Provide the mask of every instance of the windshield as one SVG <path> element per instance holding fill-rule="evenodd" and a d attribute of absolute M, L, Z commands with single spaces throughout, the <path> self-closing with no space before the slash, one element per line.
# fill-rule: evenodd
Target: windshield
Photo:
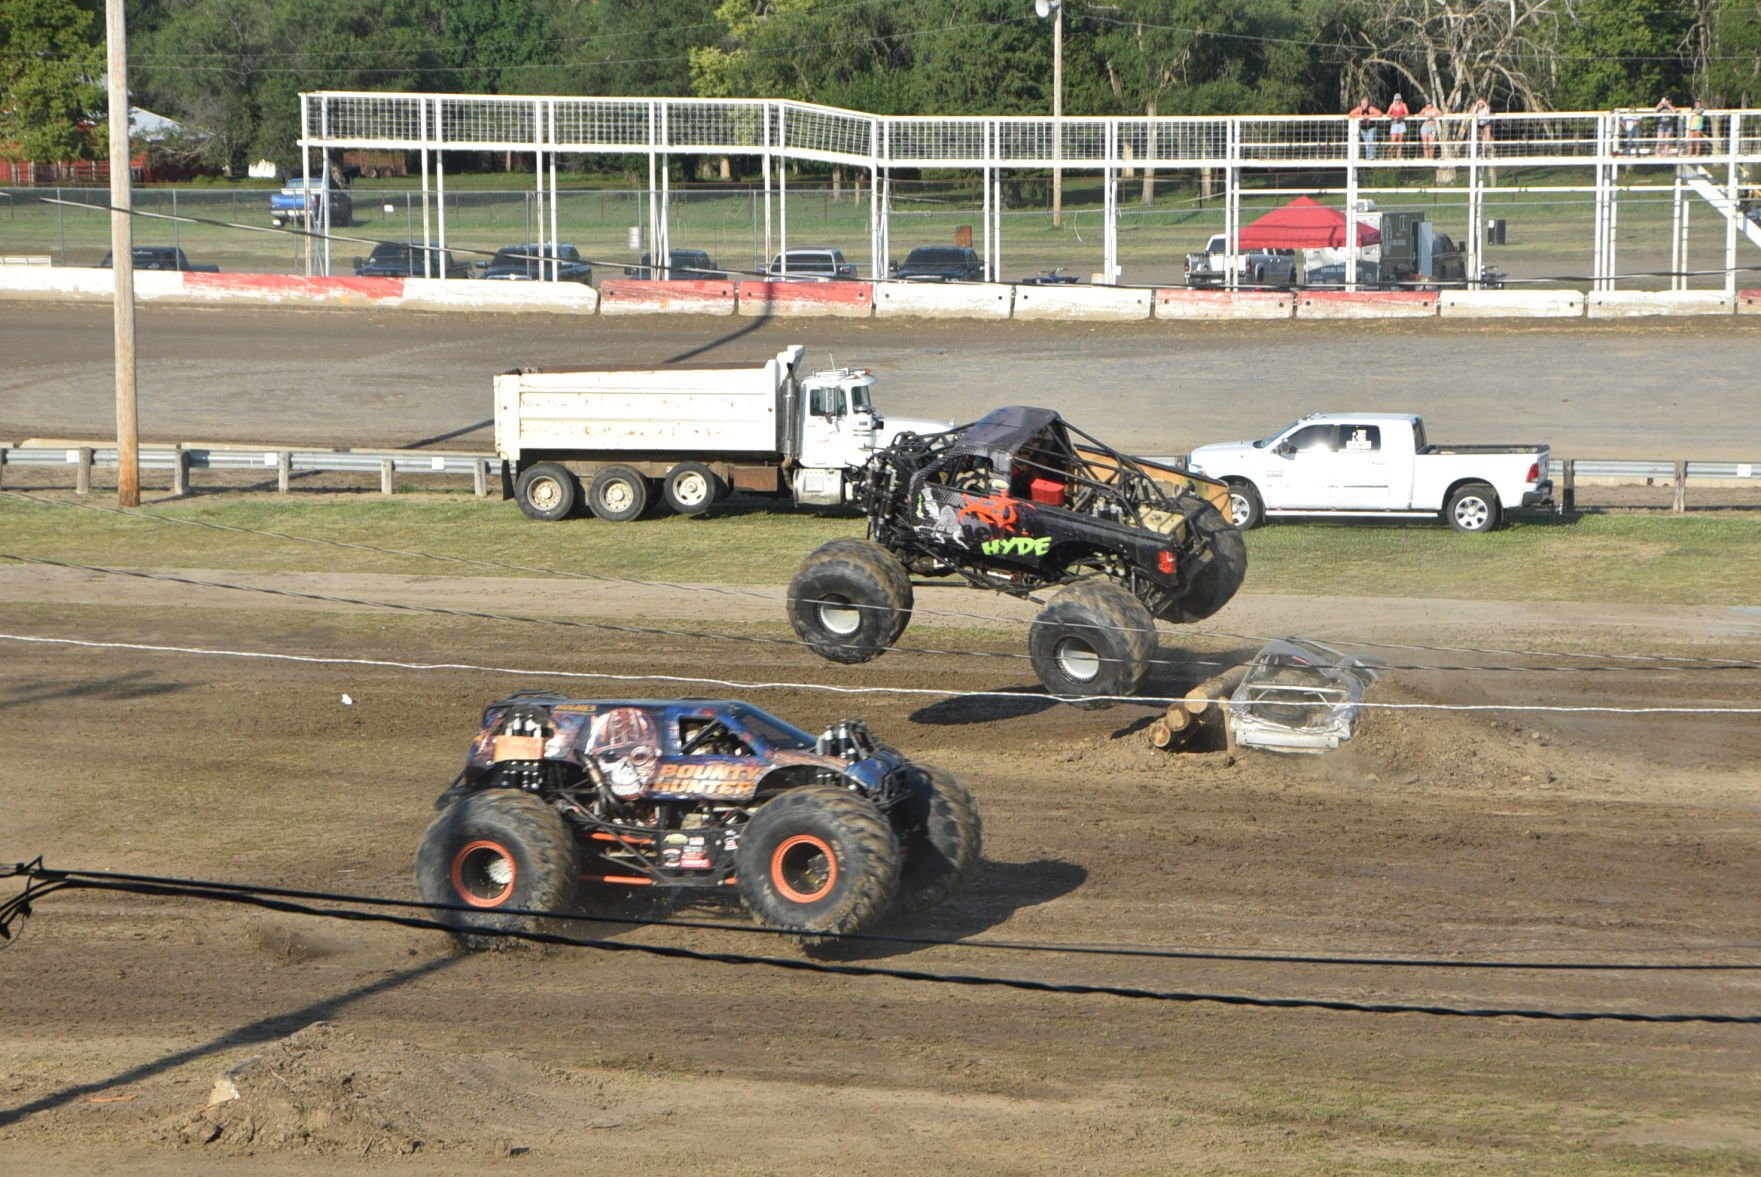
<path fill-rule="evenodd" d="M 907 265 L 939 264 L 944 265 L 958 265 L 964 260 L 958 249 L 942 248 L 921 248 L 912 251 L 907 258 Z"/>
<path fill-rule="evenodd" d="M 768 744 L 774 750 L 810 750 L 816 747 L 817 741 L 806 732 L 752 709 L 737 706 L 730 711 L 730 718 L 744 731 Z"/>
<path fill-rule="evenodd" d="M 1254 448 L 1264 448 L 1270 444 L 1276 439 L 1297 425 L 1300 421 L 1293 421 L 1280 428 L 1269 435 L 1253 442 Z"/>

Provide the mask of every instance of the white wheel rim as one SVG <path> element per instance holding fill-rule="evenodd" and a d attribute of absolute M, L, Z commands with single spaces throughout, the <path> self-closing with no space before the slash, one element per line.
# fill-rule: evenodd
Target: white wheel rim
<path fill-rule="evenodd" d="M 1464 530 L 1479 530 L 1485 527 L 1490 515 L 1490 506 L 1484 499 L 1477 496 L 1470 496 L 1458 500 L 1455 509 L 1455 520 L 1458 526 Z"/>
<path fill-rule="evenodd" d="M 546 477 L 533 480 L 528 486 L 528 497 L 533 506 L 541 511 L 547 511 L 555 508 L 562 499 L 561 485 L 555 479 Z"/>
<path fill-rule="evenodd" d="M 1248 503 L 1244 495 L 1232 491 L 1229 496 L 1231 524 L 1238 528 L 1245 526 L 1250 514 Z"/>
<path fill-rule="evenodd" d="M 675 477 L 673 484 L 673 498 L 682 505 L 694 507 L 702 504 L 708 499 L 710 488 L 707 480 L 700 472 L 692 471 Z"/>
<path fill-rule="evenodd" d="M 855 633 L 861 626 L 861 611 L 845 598 L 840 596 L 828 596 L 817 603 L 817 614 L 819 622 L 824 629 L 838 637 L 847 637 Z"/>
<path fill-rule="evenodd" d="M 1055 658 L 1060 669 L 1070 680 L 1085 684 L 1093 681 L 1101 673 L 1102 661 L 1094 648 L 1080 638 L 1066 637 L 1058 642 L 1055 652 Z"/>
<path fill-rule="evenodd" d="M 617 480 L 605 484 L 601 496 L 602 504 L 611 512 L 620 513 L 630 508 L 635 500 L 633 488 L 625 481 Z"/>

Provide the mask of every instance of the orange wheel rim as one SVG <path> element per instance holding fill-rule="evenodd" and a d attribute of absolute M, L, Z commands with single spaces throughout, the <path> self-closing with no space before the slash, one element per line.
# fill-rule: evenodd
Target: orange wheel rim
<path fill-rule="evenodd" d="M 513 855 L 501 844 L 488 840 L 477 840 L 467 844 L 454 855 L 451 871 L 451 879 L 456 893 L 463 902 L 474 907 L 490 908 L 502 905 L 513 895 L 517 882 L 517 866 Z"/>
<path fill-rule="evenodd" d="M 781 842 L 771 855 L 770 876 L 773 885 L 782 897 L 794 903 L 809 904 L 820 901 L 832 892 L 838 880 L 837 860 L 831 846 L 821 838 L 808 834 L 797 834 Z"/>

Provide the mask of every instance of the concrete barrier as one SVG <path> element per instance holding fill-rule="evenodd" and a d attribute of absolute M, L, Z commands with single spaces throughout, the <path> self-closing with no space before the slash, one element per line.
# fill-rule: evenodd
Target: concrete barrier
<path fill-rule="evenodd" d="M 608 315 L 635 314 L 680 314 L 733 315 L 736 310 L 735 282 L 731 279 L 711 280 L 626 280 L 605 280 L 599 287 L 600 313 Z"/>
<path fill-rule="evenodd" d="M 1181 320 L 1290 319 L 1294 312 L 1294 295 L 1289 292 L 1267 291 L 1236 291 L 1183 288 L 1159 288 L 1154 291 L 1154 319 Z"/>
<path fill-rule="evenodd" d="M 1632 317 L 1731 314 L 1736 310 L 1736 298 L 1721 291 L 1678 291 L 1656 292 L 1630 291 L 1599 291 L 1587 295 L 1588 318 L 1627 318 Z"/>
<path fill-rule="evenodd" d="M 1445 318 L 1580 318 L 1585 316 L 1585 297 L 1584 292 L 1572 290 L 1446 290 L 1439 295 L 1438 313 Z"/>
<path fill-rule="evenodd" d="M 1738 291 L 1736 310 L 1738 314 L 1761 314 L 1761 289 L 1751 289 Z"/>
<path fill-rule="evenodd" d="M 589 284 L 570 282 L 541 282 L 411 278 L 404 281 L 403 307 L 422 310 L 483 312 L 515 311 L 593 315 L 598 311 L 599 295 Z"/>
<path fill-rule="evenodd" d="M 1126 321 L 1150 319 L 1154 291 L 1148 288 L 1068 285 L 1020 285 L 1015 288 L 1012 318 L 1024 320 L 1063 320 L 1067 321 L 1104 320 Z"/>
<path fill-rule="evenodd" d="M 775 315 L 815 315 L 849 317 L 870 317 L 874 308 L 874 287 L 872 283 L 853 281 L 832 281 L 820 282 L 744 280 L 737 283 L 737 314 L 749 317 L 769 317 Z"/>
<path fill-rule="evenodd" d="M 237 273 L 185 273 L 177 293 L 187 300 L 204 302 L 223 301 L 263 304 L 336 305 L 397 305 L 405 294 L 405 280 L 400 278 L 374 277 L 315 277 Z"/>
<path fill-rule="evenodd" d="M 113 271 L 86 267 L 16 267 L 0 267 L 0 297 L 36 300 L 110 301 L 113 290 Z"/>
<path fill-rule="evenodd" d="M 889 282 L 875 285 L 875 313 L 877 317 L 1005 318 L 1010 317 L 1016 292 L 1013 286 L 990 283 Z"/>
<path fill-rule="evenodd" d="M 1300 319 L 1352 319 L 1427 318 L 1437 316 L 1438 292 L 1400 290 L 1396 291 L 1303 291 L 1297 299 L 1296 317 Z"/>

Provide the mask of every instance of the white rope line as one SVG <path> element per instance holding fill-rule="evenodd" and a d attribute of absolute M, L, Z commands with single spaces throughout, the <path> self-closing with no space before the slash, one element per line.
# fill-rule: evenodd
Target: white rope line
<path fill-rule="evenodd" d="M 324 665 L 354 666 L 415 671 L 459 671 L 533 677 L 629 682 L 653 682 L 724 687 L 735 690 L 797 690 L 849 695 L 879 695 L 948 698 L 976 698 L 1018 701 L 1039 699 L 1063 703 L 1113 702 L 1162 705 L 1186 702 L 1185 697 L 1127 696 L 1061 696 L 992 691 L 954 691 L 937 689 L 732 680 L 707 677 L 648 674 L 621 674 L 493 666 L 465 663 L 430 663 L 122 642 L 0 633 L 0 640 L 32 644 L 277 661 Z M 1573 714 L 1587 713 L 1633 715 L 1664 714 L 1711 715 L 1761 715 L 1761 706 L 1743 707 L 1644 707 L 1576 706 L 1505 703 L 1471 704 L 1363 702 L 1357 704 L 1364 709 L 1460 712 L 1510 711 Z"/>

